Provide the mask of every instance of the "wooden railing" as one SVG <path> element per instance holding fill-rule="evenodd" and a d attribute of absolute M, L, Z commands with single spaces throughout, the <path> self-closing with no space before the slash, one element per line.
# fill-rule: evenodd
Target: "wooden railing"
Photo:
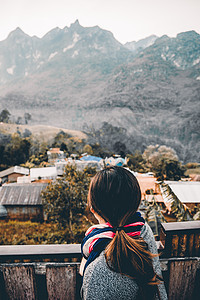
<path fill-rule="evenodd" d="M 12 245 L 0 246 L 0 263 L 7 262 L 17 262 L 15 261 L 22 262 L 27 261 L 27 260 L 32 262 L 37 261 L 53 261 L 68 262 L 74 260 L 80 261 L 81 257 L 81 248 L 80 244 L 54 244 L 50 245 Z"/>
<path fill-rule="evenodd" d="M 12 299 L 23 300 L 36 299 L 40 300 L 51 299 L 69 300 L 80 299 L 81 277 L 79 274 L 79 268 L 81 256 L 80 245 L 73 244 L 69 245 L 32 245 L 0 246 L 0 300 Z M 162 232 L 162 242 L 168 247 L 162 250 L 160 260 L 165 284 L 169 298 L 174 300 L 199 299 L 200 291 L 200 263 L 199 246 L 200 226 L 200 222 L 185 222 L 185 224 L 179 223 L 164 224 Z M 175 251 L 177 257 L 173 257 L 174 250 L 169 253 L 170 245 L 174 245 L 174 238 L 177 249 L 185 249 L 186 253 L 191 253 L 189 257 L 178 256 L 179 250 Z M 173 226 L 175 226 L 176 231 L 173 231 Z M 191 252 L 186 252 L 189 248 Z M 187 226 L 186 230 L 182 227 Z M 173 250 L 175 246 L 171 246 Z M 190 249 L 194 248 L 194 252 Z"/>
<path fill-rule="evenodd" d="M 5 246 L 0 246 L 0 300 L 10 299 L 11 300 L 17 299 L 24 300 L 34 299 L 41 300 L 50 299 L 48 300 L 58 299 L 62 300 L 66 299 L 71 300 L 76 299 L 80 299 L 80 291 L 82 278 L 79 274 L 79 269 L 81 257 L 81 251 L 80 244 L 64 244 L 60 245 L 27 245 Z"/>

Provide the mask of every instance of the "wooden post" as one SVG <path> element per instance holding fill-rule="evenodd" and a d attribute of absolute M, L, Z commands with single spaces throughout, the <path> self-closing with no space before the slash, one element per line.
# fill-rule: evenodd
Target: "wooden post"
<path fill-rule="evenodd" d="M 179 249 L 178 254 L 177 256 L 179 257 L 183 257 L 187 256 L 188 252 L 187 254 L 187 234 L 183 234 L 179 236 L 179 243 L 178 247 L 179 245 L 178 251 Z"/>
<path fill-rule="evenodd" d="M 58 264 L 54 263 L 54 264 L 46 266 L 46 278 L 48 297 L 49 300 L 57 299 L 62 300 L 75 300 L 76 298 L 76 271 L 77 273 L 76 265 L 66 265 Z"/>
<path fill-rule="evenodd" d="M 197 260 L 180 260 L 176 259 L 176 261 L 170 261 L 169 264 L 169 285 L 168 294 L 169 300 L 185 300 L 194 299 L 193 296 L 195 286 L 195 282 L 196 274 L 198 266 Z"/>
<path fill-rule="evenodd" d="M 163 257 L 194 257 L 194 256 L 198 257 L 200 254 L 200 221 L 191 221 L 187 222 L 181 222 L 161 223 L 161 231 L 160 238 L 161 242 L 164 246 Z"/>
<path fill-rule="evenodd" d="M 194 256 L 200 256 L 200 234 L 196 234 L 195 236 L 194 247 L 195 248 L 194 252 Z"/>
<path fill-rule="evenodd" d="M 171 255 L 172 257 L 176 257 L 178 256 L 178 252 L 179 236 L 177 235 L 172 235 L 171 246 L 172 246 L 171 249 Z"/>
<path fill-rule="evenodd" d="M 35 276 L 34 267 L 32 266 L 24 266 L 20 264 L 7 264 L 9 265 L 4 265 L 2 268 L 6 291 L 8 298 L 8 299 L 13 300 L 13 299 L 22 300 L 36 300 L 37 298 L 36 287 Z"/>

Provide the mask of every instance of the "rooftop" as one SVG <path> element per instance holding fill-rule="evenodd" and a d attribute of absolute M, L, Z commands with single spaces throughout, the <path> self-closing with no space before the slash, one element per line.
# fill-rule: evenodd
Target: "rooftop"
<path fill-rule="evenodd" d="M 40 195 L 42 190 L 47 186 L 47 183 L 42 183 L 22 184 L 18 184 L 12 183 L 14 184 L 7 184 L 1 187 L 0 194 L 0 205 L 42 205 L 42 200 Z"/>
<path fill-rule="evenodd" d="M 200 203 L 200 182 L 194 182 L 188 181 L 184 182 L 174 181 L 165 181 L 165 183 L 169 186 L 172 191 L 176 196 L 182 203 Z"/>
<path fill-rule="evenodd" d="M 22 167 L 18 166 L 14 166 L 14 167 L 9 168 L 0 172 L 0 178 L 5 177 L 11 174 L 16 173 L 24 175 L 29 175 L 29 169 L 27 168 Z"/>
<path fill-rule="evenodd" d="M 42 168 L 31 168 L 30 170 L 30 174 L 31 180 L 36 180 L 41 178 L 46 179 L 53 179 L 57 177 L 57 172 L 56 167 L 46 167 Z"/>

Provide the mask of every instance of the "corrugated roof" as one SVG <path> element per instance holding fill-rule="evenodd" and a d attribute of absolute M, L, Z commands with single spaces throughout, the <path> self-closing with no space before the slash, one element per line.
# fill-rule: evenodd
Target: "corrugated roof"
<path fill-rule="evenodd" d="M 191 181 L 185 182 L 167 181 L 164 182 L 170 187 L 173 192 L 182 203 L 200 203 L 200 182 L 189 182 Z"/>
<path fill-rule="evenodd" d="M 29 169 L 27 168 L 22 167 L 18 166 L 14 166 L 14 167 L 9 168 L 0 172 L 0 178 L 7 176 L 13 173 L 16 173 L 25 175 L 29 175 Z"/>
<path fill-rule="evenodd" d="M 42 204 L 41 195 L 40 197 L 41 192 L 47 185 L 47 183 L 42 183 L 22 184 L 16 184 L 12 183 L 14 184 L 7 184 L 3 186 L 2 187 L 0 191 L 0 205 L 40 205 Z"/>

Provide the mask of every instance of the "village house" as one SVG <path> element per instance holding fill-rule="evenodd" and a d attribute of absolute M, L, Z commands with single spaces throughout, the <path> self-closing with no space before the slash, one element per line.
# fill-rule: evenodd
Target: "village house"
<path fill-rule="evenodd" d="M 43 179 L 47 179 L 52 180 L 57 178 L 57 171 L 55 166 L 53 167 L 36 168 L 31 168 L 30 171 L 30 175 L 31 181 Z"/>
<path fill-rule="evenodd" d="M 166 183 L 170 189 L 175 196 L 181 201 L 181 203 L 185 204 L 188 208 L 193 209 L 194 209 L 195 206 L 200 205 L 200 182 L 196 181 L 165 181 L 165 185 Z"/>
<path fill-rule="evenodd" d="M 61 148 L 49 148 L 51 149 L 47 151 L 48 161 L 50 164 L 54 164 L 54 163 L 65 159 L 65 157 L 64 152 L 59 149 Z"/>
<path fill-rule="evenodd" d="M 147 199 L 147 194 L 146 196 L 147 191 L 152 192 L 154 194 L 161 194 L 159 188 L 159 187 L 157 183 L 157 179 L 150 174 L 146 173 L 147 174 L 136 173 L 135 176 L 136 176 L 140 186 L 141 191 L 142 199 Z M 161 200 L 162 202 L 162 200 L 159 196 L 159 200 Z"/>
<path fill-rule="evenodd" d="M 0 192 L 0 201 L 1 211 L 3 205 L 4 211 L 4 218 L 6 214 L 6 219 L 10 219 L 22 221 L 30 220 L 33 221 L 43 221 L 43 208 L 41 196 L 41 192 L 47 185 L 47 183 L 41 183 L 21 184 L 13 183 L 11 184 L 6 184 L 1 187 Z"/>
<path fill-rule="evenodd" d="M 14 166 L 14 167 L 9 168 L 0 172 L 0 178 L 2 183 L 8 182 L 12 183 L 13 182 L 17 182 L 17 178 L 20 177 L 29 175 L 29 169 L 27 168 L 22 167 L 18 166 Z"/>

